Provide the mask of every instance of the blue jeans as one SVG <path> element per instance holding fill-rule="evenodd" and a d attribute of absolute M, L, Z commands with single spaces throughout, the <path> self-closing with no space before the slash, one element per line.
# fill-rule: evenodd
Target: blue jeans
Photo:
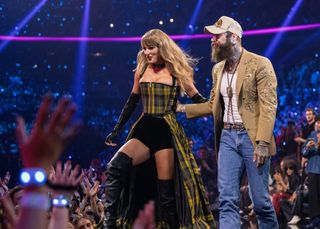
<path fill-rule="evenodd" d="M 270 158 L 262 167 L 257 168 L 253 160 L 254 147 L 246 131 L 239 131 L 232 129 L 223 129 L 220 141 L 220 146 L 218 158 L 218 183 L 220 207 L 219 208 L 219 224 L 221 229 L 240 229 L 239 201 L 240 199 L 240 183 L 244 170 L 246 171 L 251 193 L 250 194 L 258 221 L 259 229 L 279 229 L 276 216 L 270 197 L 268 190 L 268 178 L 270 162 Z"/>

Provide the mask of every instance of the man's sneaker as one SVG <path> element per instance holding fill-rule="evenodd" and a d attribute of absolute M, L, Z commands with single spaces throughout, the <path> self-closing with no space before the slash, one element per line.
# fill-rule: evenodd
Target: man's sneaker
<path fill-rule="evenodd" d="M 288 222 L 288 225 L 294 225 L 298 223 L 301 219 L 299 216 L 295 215 L 294 215 L 292 219 Z"/>

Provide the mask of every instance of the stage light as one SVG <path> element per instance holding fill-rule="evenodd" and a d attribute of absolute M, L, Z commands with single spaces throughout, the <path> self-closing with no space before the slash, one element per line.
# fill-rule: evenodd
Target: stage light
<path fill-rule="evenodd" d="M 160 25 L 163 25 L 163 21 L 161 19 L 159 22 Z"/>
<path fill-rule="evenodd" d="M 169 21 L 172 23 L 174 22 L 174 19 L 172 18 L 171 17 Z"/>
<path fill-rule="evenodd" d="M 75 71 L 73 76 L 72 95 L 79 108 L 77 115 L 77 116 L 81 117 L 82 115 L 82 110 L 84 103 L 84 99 L 83 97 L 85 96 L 84 87 L 86 80 L 86 69 L 85 69 L 87 61 L 87 41 L 88 40 L 84 39 L 79 42 L 76 58 Z M 81 37 L 84 38 L 88 36 L 89 32 L 90 5 L 91 1 L 90 0 L 86 0 L 85 2 L 84 13 L 82 20 L 81 27 Z"/>
<path fill-rule="evenodd" d="M 24 183 L 28 183 L 30 181 L 31 177 L 30 177 L 29 173 L 25 172 L 22 172 L 20 176 L 22 182 Z"/>
<path fill-rule="evenodd" d="M 45 180 L 45 176 L 43 172 L 38 171 L 38 172 L 35 173 L 35 179 L 40 183 L 41 183 Z"/>
<path fill-rule="evenodd" d="M 279 31 L 272 40 L 268 46 L 264 53 L 264 56 L 271 58 L 276 49 L 280 42 L 283 36 L 284 32 L 285 31 Z M 303 0 L 297 0 L 284 21 L 281 26 L 282 27 L 284 27 L 290 25 L 295 15 L 298 11 L 303 2 Z"/>
<path fill-rule="evenodd" d="M 82 41 L 91 42 L 140 42 L 141 37 L 40 37 L 18 36 L 20 37 L 12 36 L 0 36 L 0 40 L 18 41 L 25 42 L 84 42 Z M 283 27 L 278 27 L 245 31 L 243 34 L 245 36 L 250 36 L 270 34 L 279 32 L 283 32 L 298 31 L 310 29 L 316 29 L 320 28 L 320 23 L 311 24 L 299 25 Z M 193 34 L 191 35 L 182 34 L 178 35 L 171 35 L 170 37 L 175 40 L 203 39 L 211 39 L 211 35 L 203 34 Z"/>
<path fill-rule="evenodd" d="M 9 36 L 13 36 L 18 35 L 20 30 L 27 24 L 40 9 L 44 6 L 47 1 L 48 0 L 42 0 L 26 15 L 18 25 L 14 27 L 14 28 L 9 34 Z M 4 41 L 0 43 L 0 53 L 2 52 L 11 40 L 2 40 Z"/>

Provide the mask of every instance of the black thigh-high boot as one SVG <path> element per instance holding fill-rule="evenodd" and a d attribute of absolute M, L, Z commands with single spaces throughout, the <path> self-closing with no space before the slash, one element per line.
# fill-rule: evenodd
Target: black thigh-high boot
<path fill-rule="evenodd" d="M 179 228 L 177 213 L 175 197 L 174 182 L 173 180 L 158 180 L 158 191 L 160 210 L 161 210 L 161 214 L 168 225 L 169 225 L 170 229 L 174 229 Z"/>
<path fill-rule="evenodd" d="M 132 160 L 129 156 L 122 152 L 118 152 L 116 156 L 108 163 L 106 174 L 107 174 L 106 185 L 106 194 L 105 213 L 105 217 L 104 228 L 111 229 L 117 228 L 116 227 L 117 212 L 120 194 L 124 186 L 124 183 L 128 174 L 132 167 Z"/>

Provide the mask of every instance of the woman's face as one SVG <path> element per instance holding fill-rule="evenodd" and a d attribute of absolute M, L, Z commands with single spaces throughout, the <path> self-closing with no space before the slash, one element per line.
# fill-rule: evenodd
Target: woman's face
<path fill-rule="evenodd" d="M 94 228 L 90 220 L 85 218 L 81 219 L 80 219 L 77 224 L 77 229 L 94 229 Z"/>
<path fill-rule="evenodd" d="M 287 169 L 286 167 L 286 172 L 288 176 L 291 176 L 294 172 L 293 168 L 292 167 L 288 167 Z"/>
<path fill-rule="evenodd" d="M 163 62 L 163 61 L 160 55 L 159 48 L 155 46 L 145 46 L 144 48 L 143 46 L 143 51 L 149 65 L 150 64 L 162 64 Z"/>

